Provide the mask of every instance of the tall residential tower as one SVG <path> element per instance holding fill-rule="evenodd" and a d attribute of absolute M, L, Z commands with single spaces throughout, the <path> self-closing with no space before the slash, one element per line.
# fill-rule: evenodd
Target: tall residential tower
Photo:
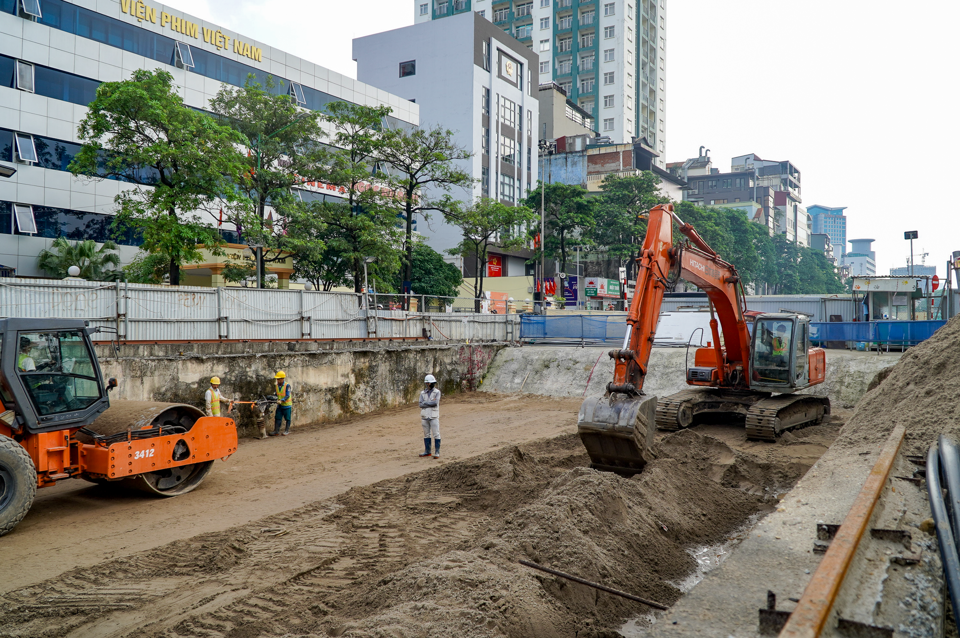
<path fill-rule="evenodd" d="M 640 137 L 660 155 L 655 162 L 664 169 L 665 137 L 666 0 L 414 0 L 415 20 L 419 23 L 474 11 L 512 35 L 539 56 L 538 80 L 540 84 L 555 82 L 563 88 L 569 98 L 595 118 L 598 133 L 620 144 Z"/>

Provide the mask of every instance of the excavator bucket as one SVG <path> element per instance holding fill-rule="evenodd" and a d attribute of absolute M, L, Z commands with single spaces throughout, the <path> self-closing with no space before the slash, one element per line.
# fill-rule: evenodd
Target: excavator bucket
<path fill-rule="evenodd" d="M 591 460 L 591 467 L 603 471 L 611 471 L 627 476 L 641 472 L 646 464 L 653 456 L 650 450 L 656 428 L 656 415 L 657 397 L 644 395 L 632 397 L 615 394 L 601 397 L 589 397 L 582 403 L 578 417 L 578 432 Z"/>

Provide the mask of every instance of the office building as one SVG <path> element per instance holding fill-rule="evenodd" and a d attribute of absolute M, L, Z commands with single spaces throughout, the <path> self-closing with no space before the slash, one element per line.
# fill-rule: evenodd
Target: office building
<path fill-rule="evenodd" d="M 831 207 L 819 205 L 812 205 L 807 208 L 807 212 L 812 216 L 813 233 L 822 233 L 828 235 L 832 244 L 840 248 L 840 259 L 846 252 L 846 217 L 844 213 L 845 207 Z"/>
<path fill-rule="evenodd" d="M 359 79 L 408 99 L 418 105 L 422 127 L 429 128 L 439 125 L 454 132 L 453 141 L 474 155 L 462 167 L 477 180 L 471 192 L 450 193 L 469 202 L 483 195 L 512 205 L 522 200 L 536 184 L 537 130 L 539 123 L 538 85 L 531 70 L 536 68 L 537 58 L 527 47 L 476 13 L 464 12 L 442 21 L 422 23 L 353 40 L 353 57 L 356 61 Z M 436 251 L 443 251 L 460 243 L 462 235 L 459 229 L 435 218 L 418 229 Z"/>
<path fill-rule="evenodd" d="M 823 252 L 828 261 L 835 266 L 837 265 L 837 260 L 834 253 L 834 248 L 831 242 L 829 235 L 822 233 L 812 233 L 810 247 Z"/>
<path fill-rule="evenodd" d="M 475 0 L 413 0 L 416 23 L 450 19 L 464 12 L 476 12 L 515 37 L 539 57 L 537 85 L 555 82 L 563 87 L 568 97 L 595 118 L 598 132 L 615 143 L 630 143 L 635 138 L 643 138 L 658 154 L 656 164 L 664 169 L 666 114 L 666 0 Z"/>
<path fill-rule="evenodd" d="M 850 276 L 863 277 L 871 277 L 876 276 L 877 272 L 876 267 L 876 253 L 872 249 L 872 243 L 875 239 L 858 239 L 854 240 L 849 240 L 852 245 L 851 250 L 847 252 L 843 259 L 843 264 L 849 268 Z"/>
<path fill-rule="evenodd" d="M 551 140 L 557 140 L 561 138 L 583 135 L 592 136 L 596 135 L 595 123 L 593 117 L 568 98 L 563 89 L 555 83 L 551 83 L 539 85 L 538 96 L 540 125 L 538 131 L 538 139 Z"/>
<path fill-rule="evenodd" d="M 288 94 L 304 108 L 318 110 L 334 100 L 374 106 L 385 105 L 394 109 L 384 126 L 417 126 L 420 108 L 415 104 L 249 38 L 158 3 L 121 0 L 39 0 L 35 2 L 0 0 L 0 162 L 14 162 L 18 172 L 9 179 L 0 178 L 0 263 L 22 276 L 43 276 L 36 266 L 36 256 L 56 238 L 106 240 L 115 209 L 114 199 L 128 184 L 115 180 L 75 179 L 66 169 L 80 147 L 76 131 L 101 82 L 124 80 L 136 69 L 162 69 L 172 74 L 188 107 L 207 110 L 209 101 L 225 85 L 242 86 L 250 73 L 263 84 L 269 74 L 279 81 L 274 91 Z M 122 261 L 129 261 L 137 251 L 134 236 L 120 237 Z M 333 197 L 328 188 L 304 187 L 315 196 Z"/>

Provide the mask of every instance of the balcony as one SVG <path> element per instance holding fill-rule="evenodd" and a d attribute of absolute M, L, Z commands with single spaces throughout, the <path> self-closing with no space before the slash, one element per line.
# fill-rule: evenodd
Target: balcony
<path fill-rule="evenodd" d="M 579 71 L 584 72 L 589 71 L 593 71 L 595 67 L 595 58 L 591 57 L 581 59 L 578 66 Z"/>
<path fill-rule="evenodd" d="M 584 13 L 580 16 L 580 25 L 585 26 L 594 24 L 596 13 L 591 11 L 592 12 Z"/>
<path fill-rule="evenodd" d="M 572 0 L 556 0 L 556 2 L 555 6 L 558 8 L 568 8 L 572 6 Z"/>
<path fill-rule="evenodd" d="M 464 11 L 467 5 L 466 0 L 454 0 L 453 4 L 453 8 L 454 12 Z"/>
<path fill-rule="evenodd" d="M 557 19 L 556 24 L 558 31 L 570 30 L 572 27 L 572 16 L 565 16 Z"/>
<path fill-rule="evenodd" d="M 557 46 L 557 52 L 559 53 L 570 52 L 572 49 L 572 42 L 571 38 L 566 40 L 562 40 L 558 41 Z"/>
<path fill-rule="evenodd" d="M 557 66 L 557 75 L 569 75 L 572 70 L 572 63 L 568 61 L 563 63 L 559 63 Z"/>

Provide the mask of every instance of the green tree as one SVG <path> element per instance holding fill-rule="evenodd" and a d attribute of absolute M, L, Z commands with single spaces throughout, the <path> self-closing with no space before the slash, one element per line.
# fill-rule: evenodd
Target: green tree
<path fill-rule="evenodd" d="M 371 107 L 342 102 L 328 104 L 329 115 L 324 118 L 334 129 L 331 141 L 335 148 L 329 155 L 325 180 L 342 188 L 342 202 L 311 202 L 307 207 L 326 227 L 324 238 L 326 249 L 344 261 L 353 280 L 355 292 L 361 293 L 363 285 L 364 259 L 371 256 L 376 262 L 375 275 L 383 281 L 393 281 L 392 275 L 399 267 L 398 247 L 402 244 L 403 235 L 398 223 L 396 204 L 391 193 L 373 186 L 374 174 L 381 157 L 384 140 L 380 132 L 384 118 L 390 113 L 389 107 Z"/>
<path fill-rule="evenodd" d="M 384 143 L 378 153 L 384 162 L 389 165 L 391 185 L 399 195 L 397 199 L 405 225 L 404 248 L 403 281 L 413 281 L 414 260 L 413 221 L 418 214 L 425 219 L 430 212 L 444 213 L 455 209 L 459 204 L 459 200 L 451 196 L 450 191 L 454 188 L 471 189 L 474 179 L 456 163 L 470 159 L 471 154 L 453 142 L 452 132 L 441 127 L 429 129 L 416 129 L 411 132 L 401 129 L 393 130 L 384 135 Z"/>
<path fill-rule="evenodd" d="M 131 262 L 123 266 L 122 270 L 126 280 L 132 283 L 162 284 L 164 274 L 168 274 L 168 258 L 160 253 L 151 253 L 140 250 Z"/>
<path fill-rule="evenodd" d="M 250 75 L 242 87 L 224 86 L 210 102 L 211 110 L 236 131 L 249 149 L 243 159 L 243 170 L 237 173 L 236 190 L 238 194 L 228 216 L 242 230 L 245 241 L 266 247 L 261 259 L 266 262 L 282 259 L 282 230 L 292 209 L 301 202 L 292 189 L 301 183 L 322 180 L 328 153 L 321 141 L 325 136 L 320 124 L 321 113 L 298 108 L 289 95 L 273 93 L 276 83 L 270 75 L 262 87 Z M 323 246 L 314 246 L 309 250 L 322 250 Z"/>
<path fill-rule="evenodd" d="M 38 256 L 38 267 L 54 278 L 63 278 L 68 276 L 68 269 L 72 266 L 77 266 L 80 270 L 79 277 L 93 281 L 115 281 L 121 276 L 120 261 L 116 244 L 111 241 L 104 242 L 99 248 L 93 240 L 71 242 L 62 236 L 53 241 L 51 248 L 42 250 Z"/>
<path fill-rule="evenodd" d="M 544 253 L 547 257 L 559 260 L 561 271 L 565 272 L 570 250 L 573 245 L 572 240 L 579 238 L 595 226 L 595 201 L 584 188 L 578 185 L 571 185 L 560 183 L 547 184 L 543 194 L 544 218 L 546 229 L 546 236 L 543 241 Z M 537 188 L 528 195 L 524 202 L 528 208 L 539 210 L 541 206 L 541 190 L 544 184 L 540 183 Z"/>
<path fill-rule="evenodd" d="M 538 219 L 537 213 L 525 206 L 508 206 L 492 199 L 480 198 L 471 206 L 445 214 L 447 221 L 459 227 L 463 234 L 463 240 L 450 252 L 475 261 L 474 291 L 475 307 L 478 313 L 483 292 L 483 281 L 491 247 L 496 246 L 507 250 L 522 246 L 526 243 L 526 229 Z"/>
<path fill-rule="evenodd" d="M 411 284 L 412 294 L 436 297 L 456 297 L 463 282 L 463 278 L 459 268 L 452 264 L 445 262 L 442 255 L 422 242 L 416 242 L 413 249 L 413 264 Z M 402 289 L 400 280 L 397 280 L 397 288 Z"/>
<path fill-rule="evenodd" d="M 323 220 L 324 215 L 318 214 L 321 204 L 310 204 L 305 206 L 294 206 L 289 209 L 285 221 L 285 233 L 281 238 L 281 248 L 294 254 L 294 276 L 311 282 L 319 290 L 329 291 L 336 287 L 350 283 L 350 260 L 346 259 L 340 247 L 339 237 L 334 235 L 339 229 L 329 227 Z"/>
<path fill-rule="evenodd" d="M 117 196 L 118 213 L 115 224 L 138 231 L 143 239 L 143 247 L 148 253 L 161 255 L 167 260 L 170 284 L 179 285 L 180 265 L 201 259 L 197 244 L 204 244 L 218 254 L 223 241 L 215 229 L 203 223 L 197 212 L 207 211 L 212 216 L 233 192 L 232 184 L 240 172 L 242 157 L 236 146 L 243 141 L 234 131 L 208 116 L 185 106 L 171 75 L 164 71 L 136 70 L 128 81 L 102 83 L 77 132 L 83 146 L 68 167 L 74 174 L 104 178 L 120 178 L 137 186 Z"/>
<path fill-rule="evenodd" d="M 628 269 L 628 277 L 632 277 L 635 260 L 639 254 L 647 228 L 646 215 L 655 205 L 669 201 L 659 191 L 660 178 L 651 172 L 645 171 L 638 176 L 620 177 L 608 175 L 601 184 L 602 191 L 598 198 L 596 216 L 596 224 L 589 236 L 600 252 L 622 264 L 626 262 Z"/>

